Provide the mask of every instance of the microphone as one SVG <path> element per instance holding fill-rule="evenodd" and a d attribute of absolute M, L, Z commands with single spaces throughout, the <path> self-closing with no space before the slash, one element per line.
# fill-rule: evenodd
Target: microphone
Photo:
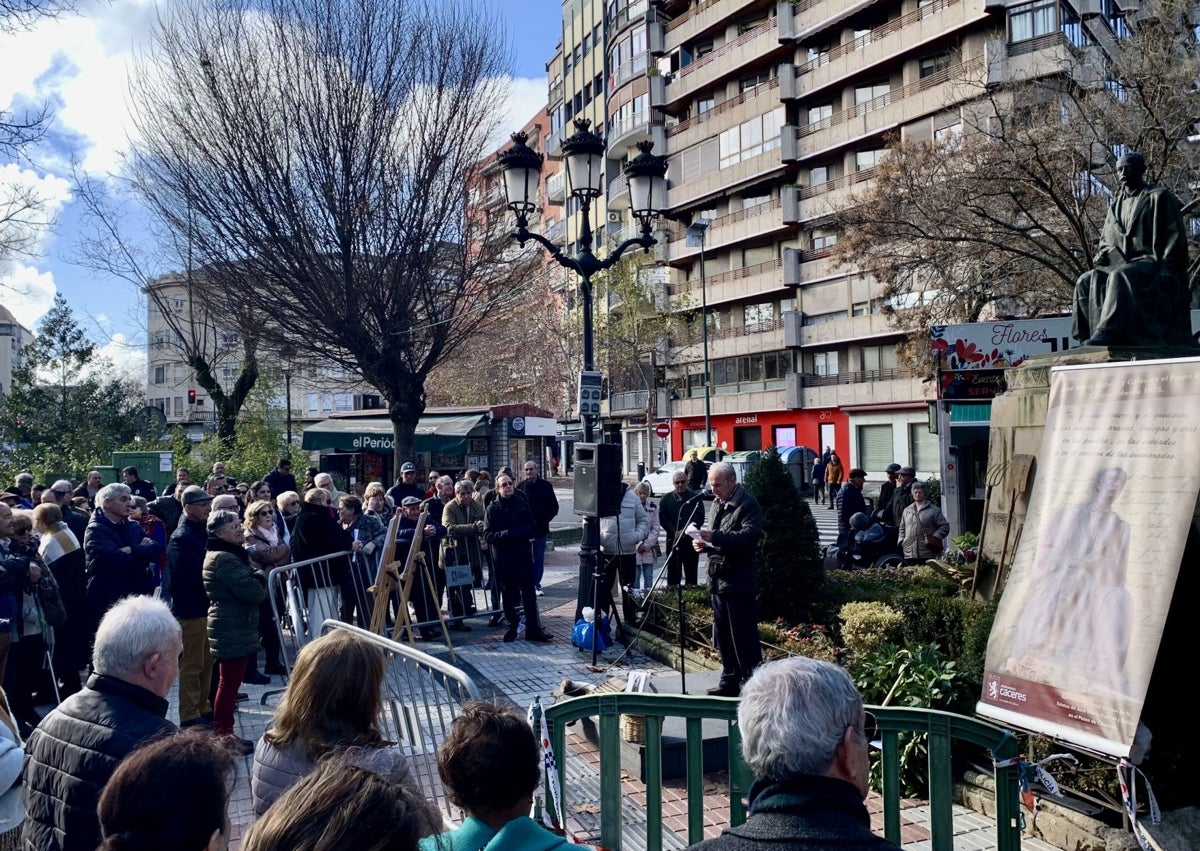
<path fill-rule="evenodd" d="M 710 486 L 707 483 L 697 494 L 684 502 L 681 506 L 687 505 L 697 500 L 710 501 L 715 500 L 715 495 Z"/>

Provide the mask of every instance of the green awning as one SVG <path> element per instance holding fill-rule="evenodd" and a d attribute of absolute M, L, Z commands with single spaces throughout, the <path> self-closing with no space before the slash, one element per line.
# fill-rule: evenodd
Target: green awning
<path fill-rule="evenodd" d="M 950 406 L 950 424 L 965 424 L 970 423 L 989 424 L 992 401 L 981 402 L 952 402 Z"/>
<path fill-rule="evenodd" d="M 302 450 L 333 450 L 343 452 L 392 452 L 394 444 L 391 420 L 385 417 L 349 417 L 328 419 L 303 429 Z M 477 413 L 466 415 L 428 415 L 421 418 L 415 430 L 413 452 L 418 453 L 435 453 L 451 455 L 465 455 L 467 450 L 467 437 L 479 427 L 479 432 L 474 436 L 485 436 L 486 414 Z"/>

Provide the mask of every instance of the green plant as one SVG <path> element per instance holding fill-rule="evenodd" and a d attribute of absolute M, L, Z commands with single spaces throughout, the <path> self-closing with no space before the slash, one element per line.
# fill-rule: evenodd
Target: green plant
<path fill-rule="evenodd" d="M 955 663 L 947 658 L 935 644 L 913 645 L 902 646 L 886 645 L 875 652 L 852 660 L 849 671 L 866 703 L 884 706 L 901 706 L 948 710 L 956 704 L 963 689 L 960 675 Z M 915 733 L 900 733 L 899 738 L 900 785 L 903 795 L 914 796 L 928 793 L 928 751 L 926 738 Z M 872 786 L 881 789 L 881 763 L 875 758 L 872 762 Z"/>
<path fill-rule="evenodd" d="M 839 612 L 842 640 L 847 650 L 854 654 L 864 654 L 876 651 L 886 644 L 896 639 L 900 632 L 904 619 L 900 613 L 886 604 L 878 602 L 852 602 L 844 605 Z"/>
<path fill-rule="evenodd" d="M 941 490 L 940 478 L 936 475 L 928 477 L 925 481 L 928 499 L 932 504 L 936 505 L 940 504 Z"/>
<path fill-rule="evenodd" d="M 802 500 L 776 450 L 770 446 L 745 476 L 745 486 L 756 498 L 761 508 L 763 533 L 759 541 L 756 556 L 758 613 L 761 621 L 785 618 L 796 623 L 814 620 L 814 605 L 820 600 L 824 574 L 817 527 L 808 504 Z"/>
<path fill-rule="evenodd" d="M 776 620 L 772 622 L 759 624 L 759 635 L 763 645 L 763 654 L 766 661 L 798 655 L 840 664 L 841 649 L 837 646 L 829 629 L 822 625 L 789 625 L 782 620 Z"/>

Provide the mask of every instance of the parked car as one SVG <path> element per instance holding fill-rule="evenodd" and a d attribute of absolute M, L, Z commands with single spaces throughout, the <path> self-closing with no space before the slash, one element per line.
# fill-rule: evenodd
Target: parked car
<path fill-rule="evenodd" d="M 642 481 L 651 487 L 651 495 L 656 496 L 667 494 L 673 490 L 672 480 L 674 473 L 685 471 L 686 461 L 673 461 L 666 463 L 646 476 Z"/>

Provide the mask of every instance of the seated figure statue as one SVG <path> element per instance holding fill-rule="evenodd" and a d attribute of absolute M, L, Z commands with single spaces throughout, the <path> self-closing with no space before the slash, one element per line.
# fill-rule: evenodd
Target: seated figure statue
<path fill-rule="evenodd" d="M 1122 187 L 1109 204 L 1092 270 L 1079 277 L 1075 289 L 1073 335 L 1082 345 L 1175 346 L 1191 344 L 1190 297 L 1187 277 L 1188 247 L 1180 200 L 1168 189 L 1144 181 L 1145 161 L 1140 153 L 1127 153 L 1117 161 L 1117 171 Z"/>

